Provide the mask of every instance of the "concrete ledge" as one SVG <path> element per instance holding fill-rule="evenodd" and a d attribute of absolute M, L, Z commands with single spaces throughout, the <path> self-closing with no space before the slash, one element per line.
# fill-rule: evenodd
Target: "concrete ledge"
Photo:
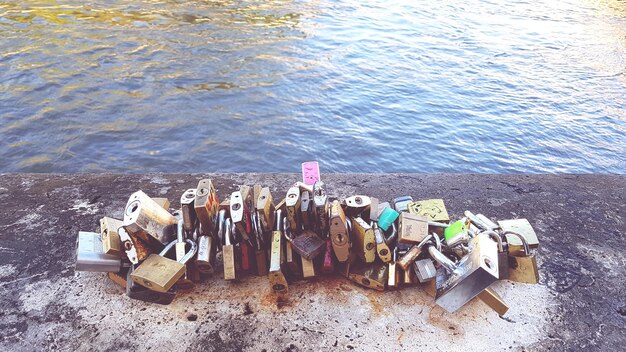
<path fill-rule="evenodd" d="M 442 310 L 418 287 L 383 293 L 362 289 L 339 277 L 296 283 L 290 287 L 291 304 L 280 309 L 271 303 L 266 279 L 252 277 L 235 284 L 223 282 L 219 273 L 187 294 L 182 294 L 169 306 L 158 306 L 130 300 L 101 273 L 74 273 L 75 240 L 78 230 L 97 230 L 99 218 L 105 215 L 120 217 L 128 196 L 139 188 L 153 196 L 168 196 L 176 208 L 182 191 L 195 185 L 200 178 L 211 177 L 217 185 L 219 197 L 229 194 L 235 185 L 261 183 L 282 194 L 300 175 L 291 174 L 154 174 L 146 175 L 78 174 L 0 174 L 0 286 L 1 290 L 0 341 L 1 350 L 147 350 L 324 350 L 328 348 L 370 350 L 426 349 L 449 350 L 622 350 L 626 344 L 626 257 L 625 253 L 626 175 L 432 175 L 410 174 L 340 174 L 322 175 L 333 196 L 348 196 L 358 192 L 384 199 L 406 194 L 418 199 L 436 197 L 445 199 L 451 217 L 458 218 L 466 208 L 499 219 L 527 217 L 535 227 L 541 242 L 539 258 L 541 285 L 529 285 L 499 282 L 493 286 L 512 307 L 502 318 L 476 299 L 452 315 Z"/>

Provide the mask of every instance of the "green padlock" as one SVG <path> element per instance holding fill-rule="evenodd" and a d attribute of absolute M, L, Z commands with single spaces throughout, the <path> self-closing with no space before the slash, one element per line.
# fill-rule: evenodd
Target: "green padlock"
<path fill-rule="evenodd" d="M 460 234 L 468 232 L 467 231 L 467 227 L 465 221 L 461 220 L 459 220 L 449 225 L 451 226 L 445 228 L 444 233 L 444 239 L 449 243 L 451 239 L 455 237 Z"/>
<path fill-rule="evenodd" d="M 383 229 L 383 231 L 387 231 L 387 230 L 395 220 L 399 217 L 399 213 L 389 207 L 386 207 L 379 216 L 378 223 L 379 228 Z"/>

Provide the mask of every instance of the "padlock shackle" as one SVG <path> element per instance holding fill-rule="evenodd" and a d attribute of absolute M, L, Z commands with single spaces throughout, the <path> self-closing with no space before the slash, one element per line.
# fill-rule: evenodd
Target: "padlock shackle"
<path fill-rule="evenodd" d="M 521 241 L 523 245 L 525 254 L 528 255 L 530 255 L 530 248 L 526 239 L 523 235 L 516 232 L 510 231 L 505 231 L 502 236 L 511 235 L 518 237 Z"/>
<path fill-rule="evenodd" d="M 275 218 L 274 231 L 283 231 L 283 221 L 282 210 L 280 209 L 276 209 L 275 212 Z"/>
<path fill-rule="evenodd" d="M 181 259 L 179 262 L 183 264 L 185 264 L 196 254 L 197 250 L 197 246 L 196 242 L 190 239 L 188 239 L 187 238 L 186 243 L 191 245 L 191 247 L 190 251 L 185 254 Z"/>
<path fill-rule="evenodd" d="M 226 209 L 222 209 L 218 211 L 216 223 L 217 223 L 217 236 L 221 243 L 224 239 L 224 223 L 226 216 Z"/>
<path fill-rule="evenodd" d="M 177 224 L 177 240 L 179 243 L 184 241 L 184 220 L 182 219 L 180 219 Z"/>
<path fill-rule="evenodd" d="M 496 241 L 498 245 L 498 251 L 500 252 L 504 252 L 504 249 L 502 239 L 500 235 L 494 231 L 492 230 L 488 230 L 480 233 L 478 234 L 485 234 Z"/>
<path fill-rule="evenodd" d="M 457 265 L 448 258 L 434 246 L 428 246 L 428 250 L 431 257 L 436 261 L 442 265 L 447 271 L 452 272 L 456 269 Z"/>
<path fill-rule="evenodd" d="M 232 245 L 232 239 L 231 237 L 232 233 L 231 220 L 230 218 L 226 218 L 224 222 L 224 245 Z"/>

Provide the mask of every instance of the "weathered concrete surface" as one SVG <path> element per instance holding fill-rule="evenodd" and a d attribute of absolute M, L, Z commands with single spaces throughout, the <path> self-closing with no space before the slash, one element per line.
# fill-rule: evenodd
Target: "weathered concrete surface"
<path fill-rule="evenodd" d="M 100 273 L 74 273 L 76 235 L 79 230 L 97 230 L 100 216 L 120 217 L 128 196 L 139 188 L 153 196 L 168 196 L 176 208 L 181 193 L 205 176 L 212 177 L 222 198 L 238 184 L 262 183 L 281 193 L 300 176 L 291 174 L 133 175 L 63 175 L 31 174 L 23 175 L 0 175 L 0 297 L 2 308 L 0 315 L 0 350 L 38 350 L 42 349 L 85 350 L 292 350 L 355 349 L 364 350 L 432 349 L 443 350 L 622 350 L 626 344 L 626 257 L 625 252 L 626 176 L 402 175 L 323 175 L 332 195 L 345 196 L 360 193 L 387 199 L 408 193 L 417 199 L 444 198 L 452 217 L 458 218 L 466 208 L 499 219 L 527 217 L 535 227 L 542 243 L 538 260 L 542 277 L 540 285 L 515 284 L 504 281 L 494 285 L 512 307 L 505 317 L 500 317 L 476 299 L 453 315 L 442 310 L 418 287 L 383 293 L 362 289 L 339 277 L 291 284 L 291 304 L 280 309 L 271 303 L 266 279 L 251 277 L 239 283 L 225 283 L 218 274 L 192 292 L 180 295 L 171 306 L 149 305 L 129 299 Z"/>

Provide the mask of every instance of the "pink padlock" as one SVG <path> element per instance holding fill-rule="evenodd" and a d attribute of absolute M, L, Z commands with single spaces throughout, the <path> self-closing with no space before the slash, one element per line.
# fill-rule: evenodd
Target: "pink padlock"
<path fill-rule="evenodd" d="M 314 185 L 315 182 L 320 181 L 320 175 L 319 166 L 318 162 L 314 161 L 308 162 L 302 162 L 302 170 L 303 182 L 308 185 Z"/>

